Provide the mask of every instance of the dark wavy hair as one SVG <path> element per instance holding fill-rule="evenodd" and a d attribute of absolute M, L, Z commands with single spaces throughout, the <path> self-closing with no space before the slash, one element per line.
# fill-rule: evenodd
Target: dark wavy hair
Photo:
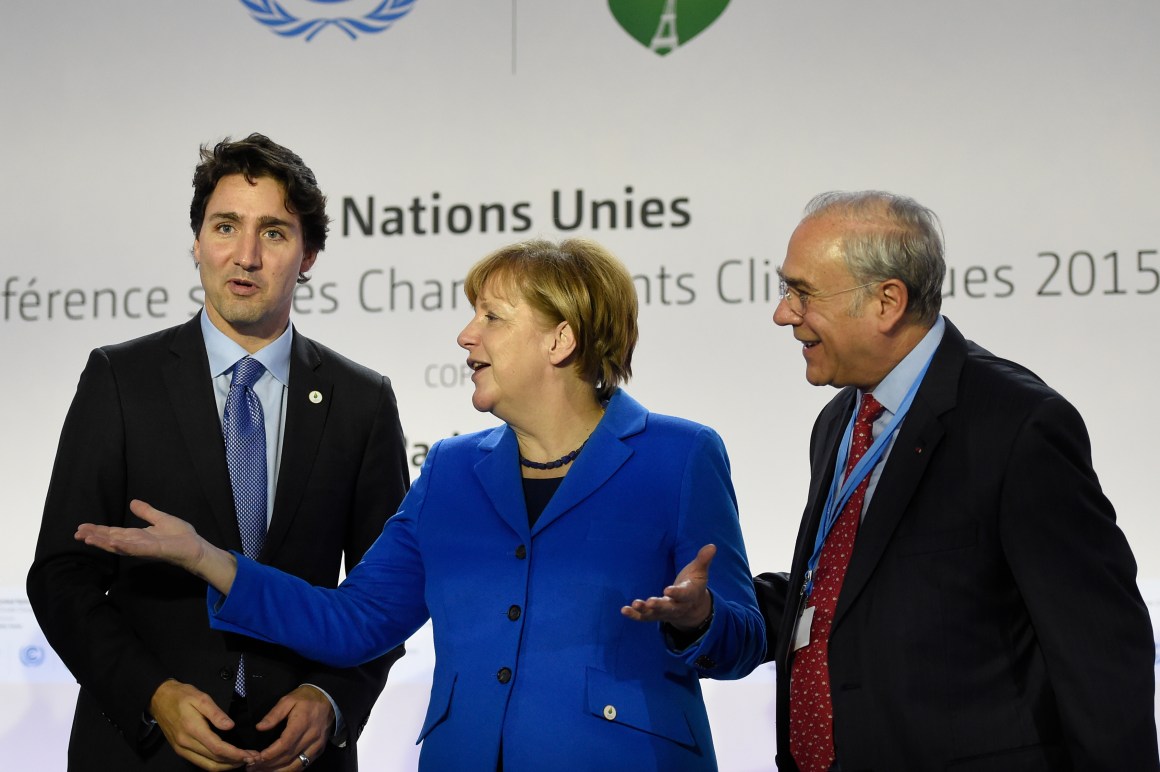
<path fill-rule="evenodd" d="M 232 141 L 227 137 L 211 148 L 207 145 L 200 146 L 200 159 L 193 176 L 194 193 L 190 208 L 190 223 L 195 239 L 200 233 L 208 200 L 223 177 L 239 173 L 252 183 L 263 176 L 277 181 L 283 187 L 286 210 L 298 216 L 302 227 L 305 253 L 316 254 L 324 249 L 330 221 L 326 211 L 326 197 L 319 188 L 314 174 L 297 154 L 258 133 L 254 133 L 242 140 Z M 299 275 L 299 283 L 307 281 L 307 276 Z"/>

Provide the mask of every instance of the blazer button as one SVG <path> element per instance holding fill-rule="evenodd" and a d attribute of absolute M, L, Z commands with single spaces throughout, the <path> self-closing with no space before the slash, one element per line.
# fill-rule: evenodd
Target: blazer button
<path fill-rule="evenodd" d="M 512 673 L 510 669 L 505 667 L 499 670 L 497 674 L 497 680 L 502 684 L 507 684 L 511 679 Z"/>
<path fill-rule="evenodd" d="M 234 680 L 234 676 L 231 670 L 224 668 L 220 671 L 219 675 L 221 679 L 229 681 Z"/>
<path fill-rule="evenodd" d="M 716 661 L 706 655 L 702 655 L 697 658 L 694 663 L 699 668 L 705 670 L 710 670 L 716 667 Z"/>
<path fill-rule="evenodd" d="M 526 546 L 522 544 L 516 547 L 515 553 L 515 557 L 522 560 L 526 558 Z"/>
<path fill-rule="evenodd" d="M 614 706 L 610 704 L 605 706 L 603 710 L 603 715 L 607 720 L 612 721 L 616 719 L 617 712 Z"/>
<path fill-rule="evenodd" d="M 518 620 L 521 614 L 521 608 L 517 605 L 512 605 L 509 609 L 507 613 L 509 620 L 514 621 Z"/>

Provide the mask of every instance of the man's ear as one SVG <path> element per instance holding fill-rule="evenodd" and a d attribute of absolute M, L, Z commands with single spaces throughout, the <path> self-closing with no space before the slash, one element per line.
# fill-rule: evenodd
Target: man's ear
<path fill-rule="evenodd" d="M 306 253 L 303 259 L 299 270 L 299 274 L 305 274 L 312 268 L 318 256 L 317 250 L 314 252 Z"/>
<path fill-rule="evenodd" d="M 576 350 L 577 342 L 573 331 L 568 321 L 562 321 L 556 325 L 553 331 L 553 336 L 549 350 L 549 357 L 552 365 L 559 365 L 567 361 Z"/>
<path fill-rule="evenodd" d="M 902 281 L 896 278 L 891 278 L 881 282 L 874 296 L 872 308 L 878 317 L 880 329 L 884 332 L 889 332 L 897 329 L 899 325 L 904 323 L 909 305 L 909 296 L 907 287 Z"/>

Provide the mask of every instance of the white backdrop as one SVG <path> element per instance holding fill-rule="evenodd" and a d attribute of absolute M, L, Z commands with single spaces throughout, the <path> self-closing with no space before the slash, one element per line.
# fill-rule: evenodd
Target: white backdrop
<path fill-rule="evenodd" d="M 590 235 L 612 248 L 639 278 L 642 335 L 629 390 L 652 408 L 717 427 L 729 447 L 752 568 L 787 569 L 807 483 L 806 446 L 812 418 L 833 392 L 806 385 L 799 347 L 772 323 L 774 272 L 805 201 L 821 190 L 881 188 L 912 195 L 943 217 L 950 267 L 943 310 L 970 338 L 1033 369 L 1077 405 L 1089 425 L 1096 468 L 1137 556 L 1144 595 L 1160 615 L 1160 528 L 1151 499 L 1157 454 L 1143 438 L 1160 431 L 1160 416 L 1144 402 L 1159 374 L 1160 235 L 1156 211 L 1160 167 L 1160 5 L 1153 0 L 928 3 L 924 0 L 678 0 L 678 16 L 725 6 L 716 21 L 663 57 L 622 30 L 612 7 L 659 18 L 665 0 L 498 0 L 393 2 L 410 13 L 377 32 L 262 25 L 264 1 L 45 0 L 6 4 L 0 29 L 0 228 L 0 352 L 7 389 L 0 406 L 0 482 L 6 538 L 0 544 L 0 752 L 8 768 L 62 769 L 76 686 L 40 637 L 22 595 L 59 430 L 88 350 L 186 320 L 196 309 L 187 212 L 197 145 L 259 130 L 302 154 L 331 198 L 332 237 L 295 309 L 298 329 L 393 377 L 413 454 L 442 436 L 493 424 L 472 410 L 455 336 L 469 315 L 453 284 L 474 260 L 499 245 L 530 236 Z M 424 630 L 394 672 L 361 743 L 366 769 L 411 770 L 430 678 L 430 639 Z M 705 685 L 723 770 L 769 769 L 773 754 L 772 673 L 765 667 L 741 682 Z M 305 21 L 342 15 L 371 21 L 382 0 L 283 0 L 282 10 Z"/>

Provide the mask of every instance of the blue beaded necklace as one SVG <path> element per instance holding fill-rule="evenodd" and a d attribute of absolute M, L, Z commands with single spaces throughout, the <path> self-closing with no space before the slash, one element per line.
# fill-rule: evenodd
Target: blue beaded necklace
<path fill-rule="evenodd" d="M 544 463 L 531 461 L 525 458 L 520 453 L 519 458 L 520 464 L 528 468 L 539 470 L 547 470 L 556 469 L 571 463 L 578 455 L 586 444 L 587 440 L 578 448 L 563 456 L 558 459 Z"/>

